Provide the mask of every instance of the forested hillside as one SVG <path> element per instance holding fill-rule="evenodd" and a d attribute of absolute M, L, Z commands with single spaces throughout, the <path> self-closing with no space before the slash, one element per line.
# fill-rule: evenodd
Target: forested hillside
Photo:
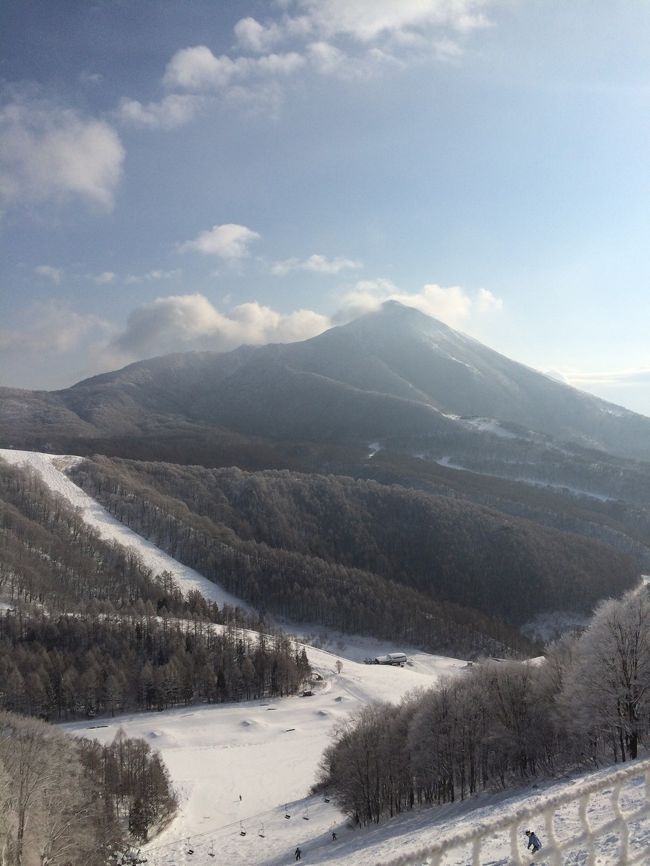
<path fill-rule="evenodd" d="M 208 701 L 215 702 L 297 692 L 310 672 L 307 662 L 281 634 L 253 641 L 245 636 L 245 626 L 268 634 L 270 627 L 262 618 L 207 601 L 196 589 L 183 595 L 169 573 L 152 574 L 133 551 L 102 540 L 62 496 L 52 493 L 34 472 L 0 462 L 0 599 L 12 609 L 0 613 L 0 708 L 55 720 Z"/>
<path fill-rule="evenodd" d="M 515 786 L 529 780 L 580 767 L 591 768 L 636 758 L 640 745 L 648 745 L 650 734 L 650 599 L 646 586 L 619 599 L 601 603 L 584 634 L 568 636 L 550 648 L 542 665 L 516 662 L 485 661 L 423 694 L 409 696 L 399 705 L 369 705 L 338 729 L 322 760 L 319 786 L 334 795 L 339 805 L 360 823 L 375 822 L 421 803 L 438 804 L 463 799 L 482 790 Z"/>
<path fill-rule="evenodd" d="M 252 603 L 299 620 L 310 619 L 348 630 L 407 637 L 438 649 L 467 649 L 468 627 L 508 642 L 513 637 L 506 630 L 496 633 L 484 614 L 519 625 L 541 610 L 589 610 L 599 598 L 624 591 L 637 580 L 637 569 L 628 558 L 599 544 L 569 534 L 549 530 L 460 501 L 348 478 L 280 472 L 247 473 L 236 469 L 217 470 L 101 458 L 76 465 L 72 477 L 120 519 L 181 560 L 193 566 Z M 454 630 L 464 644 L 449 644 Z"/>

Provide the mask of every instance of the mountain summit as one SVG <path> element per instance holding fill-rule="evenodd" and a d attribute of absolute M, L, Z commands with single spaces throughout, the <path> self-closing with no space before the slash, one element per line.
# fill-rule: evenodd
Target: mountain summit
<path fill-rule="evenodd" d="M 93 437 L 147 435 L 191 425 L 224 429 L 249 436 L 284 440 L 358 444 L 394 437 L 451 437 L 470 428 L 472 419 L 480 419 L 483 431 L 505 425 L 506 435 L 517 436 L 524 430 L 623 456 L 650 460 L 650 419 L 569 387 L 504 356 L 415 309 L 390 300 L 378 310 L 300 343 L 240 348 L 228 353 L 188 353 L 158 357 L 86 380 L 66 390 L 49 393 L 0 389 L 0 434 L 13 445 L 23 444 L 28 431 L 38 429 L 43 436 Z"/>

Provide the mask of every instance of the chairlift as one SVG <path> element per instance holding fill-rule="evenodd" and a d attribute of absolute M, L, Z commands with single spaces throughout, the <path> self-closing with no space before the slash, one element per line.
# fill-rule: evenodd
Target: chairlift
<path fill-rule="evenodd" d="M 304 821 L 305 820 L 310 820 L 309 815 L 309 809 L 308 806 L 305 810 L 305 812 L 302 817 Z"/>
<path fill-rule="evenodd" d="M 291 817 L 291 815 L 288 810 L 288 806 L 289 805 L 285 804 L 285 816 L 284 814 L 285 819 L 290 819 Z"/>
<path fill-rule="evenodd" d="M 208 852 L 208 856 L 213 857 L 215 857 L 214 846 L 214 841 L 212 841 L 211 844 L 210 849 Z"/>
<path fill-rule="evenodd" d="M 186 845 L 186 853 L 191 856 L 194 852 L 194 850 L 191 845 L 190 838 L 191 837 L 187 837 L 185 845 Z"/>
<path fill-rule="evenodd" d="M 243 837 L 246 836 L 246 831 L 244 827 L 243 822 L 240 821 L 240 831 L 239 835 Z"/>
<path fill-rule="evenodd" d="M 261 838 L 265 838 L 265 834 L 264 825 L 263 822 L 258 832 L 258 836 Z"/>

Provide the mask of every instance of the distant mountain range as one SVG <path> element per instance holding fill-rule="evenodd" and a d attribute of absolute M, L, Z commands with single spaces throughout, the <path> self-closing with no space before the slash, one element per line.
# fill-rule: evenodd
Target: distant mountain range
<path fill-rule="evenodd" d="M 4 444 L 31 445 L 36 430 L 41 440 L 167 435 L 172 431 L 217 429 L 273 440 L 359 445 L 392 438 L 419 437 L 475 441 L 478 434 L 527 439 L 530 431 L 560 441 L 629 458 L 650 459 L 650 419 L 577 390 L 507 358 L 422 313 L 391 301 L 377 311 L 303 342 L 254 348 L 245 346 L 227 353 L 191 353 L 170 355 L 135 363 L 118 371 L 93 377 L 65 390 L 47 393 L 0 389 L 0 435 Z"/>

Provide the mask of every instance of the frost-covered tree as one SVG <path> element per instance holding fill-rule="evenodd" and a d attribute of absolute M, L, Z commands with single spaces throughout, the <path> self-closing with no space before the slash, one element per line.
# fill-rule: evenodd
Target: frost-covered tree
<path fill-rule="evenodd" d="M 648 735 L 650 710 L 650 598 L 646 588 L 626 594 L 622 599 L 603 602 L 596 610 L 593 620 L 576 645 L 573 659 L 563 685 L 561 701 L 575 729 L 587 737 L 602 737 L 612 748 L 615 760 L 636 759 L 639 743 Z"/>

